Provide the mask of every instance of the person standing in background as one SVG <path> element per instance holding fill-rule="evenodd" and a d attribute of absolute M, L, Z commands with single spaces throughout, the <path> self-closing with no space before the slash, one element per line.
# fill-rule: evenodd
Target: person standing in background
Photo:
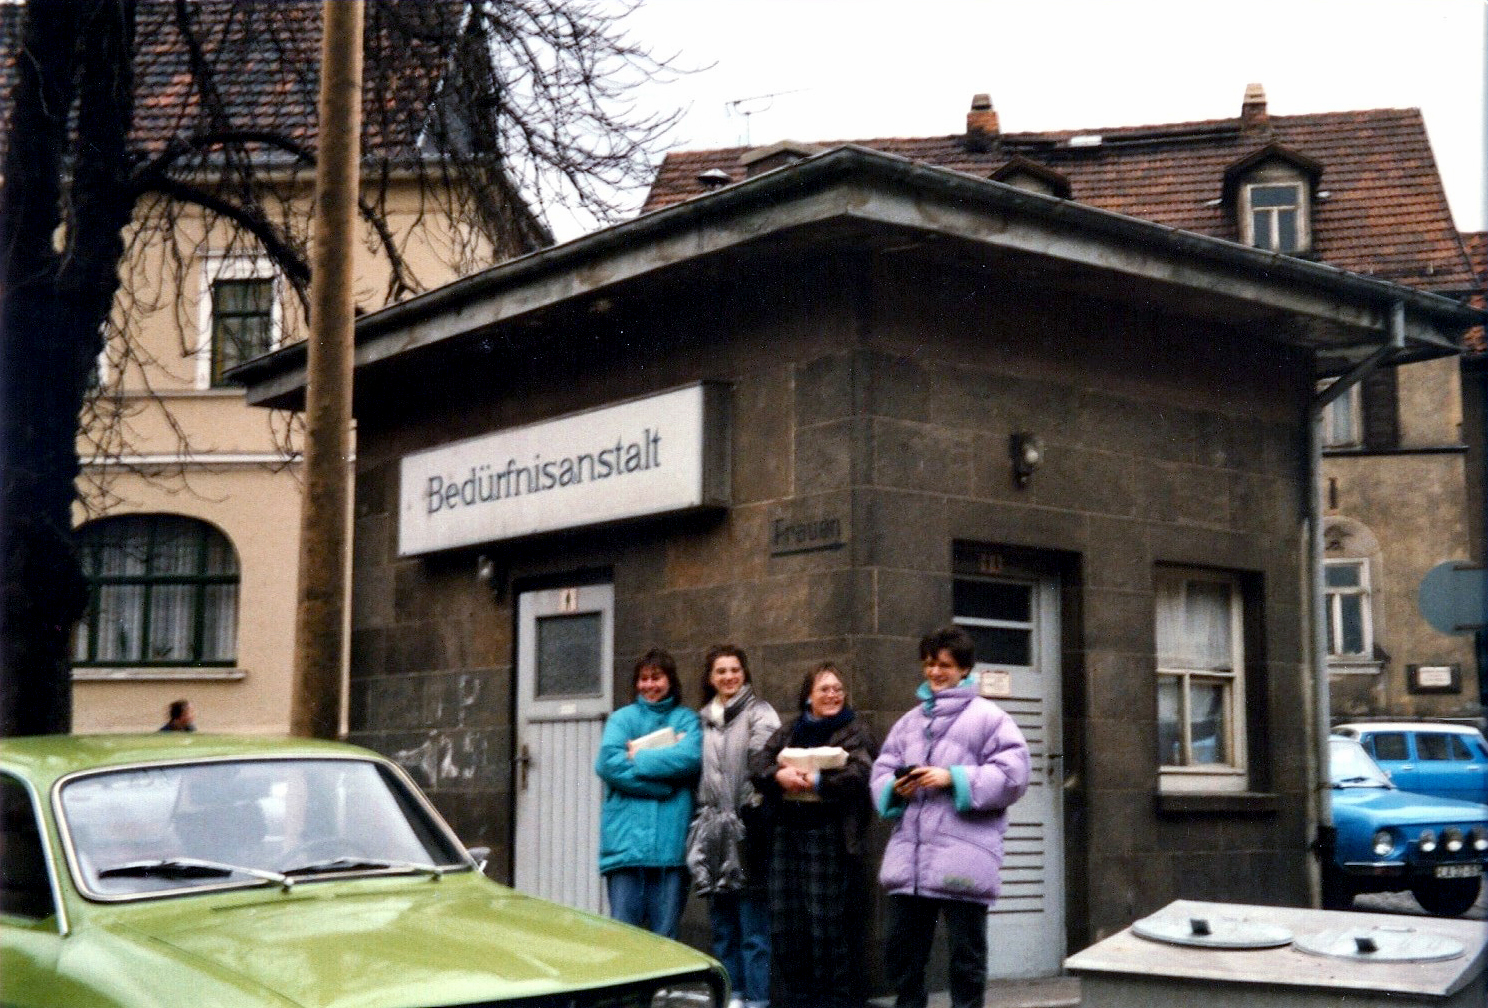
<path fill-rule="evenodd" d="M 167 711 L 167 722 L 157 731 L 164 732 L 195 732 L 194 712 L 189 701 L 185 699 L 179 699 L 169 704 Z"/>
<path fill-rule="evenodd" d="M 613 713 L 606 722 L 594 769 L 604 784 L 599 865 L 605 883 L 612 917 L 674 939 L 687 893 L 686 840 L 701 757 L 702 735 L 697 716 L 682 703 L 675 661 L 668 652 L 654 647 L 635 664 L 634 681 L 636 700 Z"/>
<path fill-rule="evenodd" d="M 703 751 L 696 812 L 689 835 L 687 860 L 697 894 L 708 897 L 713 955 L 726 967 L 734 993 L 731 1008 L 766 1008 L 770 991 L 770 925 L 765 885 L 769 864 L 769 830 L 762 798 L 749 779 L 749 759 L 762 750 L 781 723 L 775 708 L 754 693 L 745 652 L 734 645 L 716 645 L 707 654 L 704 665 L 700 717 L 703 728 Z"/>
<path fill-rule="evenodd" d="M 818 665 L 803 681 L 799 695 L 801 715 L 777 731 L 751 762 L 752 780 L 776 809 L 769 882 L 773 971 L 784 1008 L 861 1008 L 864 1004 L 864 908 L 867 904 L 864 834 L 872 813 L 867 786 L 877 744 L 868 725 L 853 712 L 838 669 L 829 662 Z M 804 769 L 785 749 L 819 749 L 824 768 Z"/>
<path fill-rule="evenodd" d="M 921 703 L 897 720 L 873 766 L 871 788 L 880 813 L 895 823 L 880 870 L 880 880 L 888 894 L 885 967 L 896 994 L 895 1008 L 925 1008 L 928 996 L 924 977 L 938 917 L 944 920 L 949 954 L 950 1001 L 952 1008 L 982 1008 L 987 972 L 986 916 L 997 895 L 1008 807 L 1022 797 L 1029 784 L 1029 753 L 1025 739 L 1011 717 L 996 704 L 981 696 L 972 672 L 975 662 L 975 642 L 963 628 L 949 624 L 922 638 L 920 652 L 924 680 L 916 691 Z"/>

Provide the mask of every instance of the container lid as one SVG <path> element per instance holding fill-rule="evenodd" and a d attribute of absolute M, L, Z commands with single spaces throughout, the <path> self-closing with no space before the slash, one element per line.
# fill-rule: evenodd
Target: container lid
<path fill-rule="evenodd" d="M 1160 912 L 1135 922 L 1131 927 L 1133 933 L 1148 940 L 1176 945 L 1237 950 L 1270 948 L 1287 945 L 1293 938 L 1292 932 L 1282 925 L 1260 921 L 1244 916 L 1218 914 L 1178 915 L 1166 912 Z"/>
<path fill-rule="evenodd" d="M 1464 955 L 1465 949 L 1463 943 L 1447 935 L 1398 925 L 1380 925 L 1376 926 L 1334 929 L 1298 937 L 1295 947 L 1308 954 L 1361 962 L 1431 962 L 1448 960 Z"/>

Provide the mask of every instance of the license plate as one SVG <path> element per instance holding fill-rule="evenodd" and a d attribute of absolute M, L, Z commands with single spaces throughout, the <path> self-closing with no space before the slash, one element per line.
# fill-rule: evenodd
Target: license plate
<path fill-rule="evenodd" d="M 1441 879 L 1450 879 L 1471 878 L 1481 876 L 1484 868 L 1479 864 L 1460 864 L 1458 865 L 1442 865 L 1435 868 L 1435 877 Z"/>

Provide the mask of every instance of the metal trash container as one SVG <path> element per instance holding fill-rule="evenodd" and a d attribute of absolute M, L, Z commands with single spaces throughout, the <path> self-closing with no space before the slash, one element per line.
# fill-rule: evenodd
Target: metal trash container
<path fill-rule="evenodd" d="M 1177 900 L 1156 913 L 1066 959 L 1064 968 L 1081 979 L 1082 1008 L 1329 1008 L 1401 1008 L 1402 998 L 1449 1008 L 1484 1008 L 1488 1001 L 1484 970 L 1488 947 L 1488 924 L 1478 921 Z"/>

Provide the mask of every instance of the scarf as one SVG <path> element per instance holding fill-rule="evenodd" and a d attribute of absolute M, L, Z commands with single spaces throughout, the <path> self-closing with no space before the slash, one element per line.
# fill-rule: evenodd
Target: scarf
<path fill-rule="evenodd" d="M 715 728 L 726 728 L 741 713 L 752 697 L 752 687 L 746 682 L 727 704 L 723 704 L 720 697 L 716 695 L 703 709 L 701 713 L 705 721 Z"/>
<path fill-rule="evenodd" d="M 855 713 L 850 707 L 846 706 L 836 714 L 820 719 L 807 711 L 802 713 L 793 726 L 790 741 L 791 747 L 812 748 L 825 746 L 836 731 L 854 719 Z"/>

